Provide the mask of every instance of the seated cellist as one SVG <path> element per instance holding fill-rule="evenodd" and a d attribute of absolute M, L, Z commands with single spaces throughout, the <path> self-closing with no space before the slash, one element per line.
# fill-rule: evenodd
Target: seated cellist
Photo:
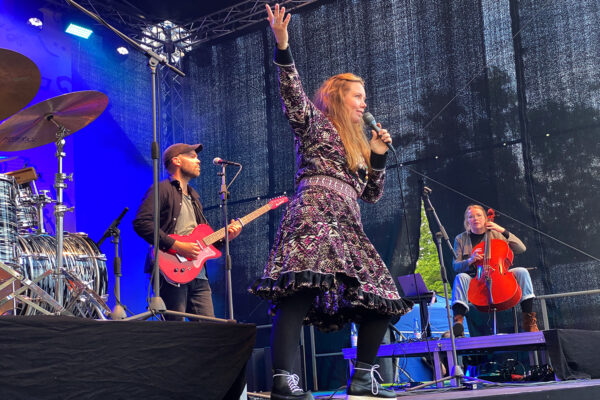
<path fill-rule="evenodd" d="M 471 281 L 477 272 L 477 265 L 484 257 L 480 247 L 473 252 L 473 248 L 484 239 L 484 234 L 488 229 L 492 239 L 499 239 L 506 242 L 515 255 L 523 252 L 527 249 L 521 240 L 504 228 L 489 220 L 485 209 L 478 205 L 469 205 L 466 209 L 464 215 L 464 224 L 466 231 L 455 237 L 454 248 L 457 257 L 453 262 L 454 269 L 457 274 L 455 278 L 452 292 L 453 330 L 456 337 L 464 336 L 464 317 L 469 309 L 468 292 Z M 533 310 L 533 300 L 535 296 L 529 271 L 524 268 L 519 267 L 510 269 L 521 289 L 521 297 L 520 301 L 522 313 L 523 331 L 528 332 L 538 331 L 536 316 Z"/>

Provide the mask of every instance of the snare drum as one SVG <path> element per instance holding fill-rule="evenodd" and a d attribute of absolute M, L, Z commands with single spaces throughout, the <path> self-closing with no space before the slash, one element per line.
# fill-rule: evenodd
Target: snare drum
<path fill-rule="evenodd" d="M 64 237 L 63 266 L 90 289 L 100 296 L 104 296 L 107 292 L 107 277 L 106 256 L 100 252 L 94 242 L 82 233 L 66 233 Z M 32 235 L 23 235 L 18 238 L 19 243 L 20 263 L 27 278 L 34 279 L 50 269 L 54 270 L 56 263 L 56 237 L 48 235 Z M 98 312 L 90 303 L 79 302 L 76 308 L 70 310 L 77 316 L 94 318 L 99 317 Z M 38 285 L 52 297 L 56 299 L 55 292 L 56 286 L 54 277 L 50 276 L 40 281 Z M 72 299 L 73 291 L 63 284 L 63 305 L 69 304 Z M 37 309 L 25 306 L 22 313 L 28 315 L 37 314 Z M 42 307 L 47 306 L 42 303 Z"/>

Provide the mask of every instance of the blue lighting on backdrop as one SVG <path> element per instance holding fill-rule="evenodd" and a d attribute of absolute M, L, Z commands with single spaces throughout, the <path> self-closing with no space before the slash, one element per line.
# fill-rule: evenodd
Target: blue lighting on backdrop
<path fill-rule="evenodd" d="M 64 148 L 63 171 L 67 174 L 73 173 L 73 181 L 67 181 L 63 200 L 67 207 L 75 206 L 74 211 L 65 213 L 64 230 L 70 233 L 83 232 L 93 241 L 98 241 L 114 219 L 128 206 L 129 211 L 120 223 L 122 257 L 121 300 L 133 313 L 145 312 L 149 280 L 143 273 L 143 263 L 149 246 L 132 231 L 132 220 L 145 192 L 152 182 L 150 147 L 152 139 L 152 121 L 150 73 L 145 74 L 147 61 L 142 55 L 134 54 L 125 57 L 114 52 L 117 46 L 124 44 L 112 33 L 100 28 L 84 42 L 64 32 L 66 15 L 56 14 L 38 2 L 30 2 L 26 11 L 15 2 L 0 2 L 0 47 L 15 51 L 31 59 L 42 73 L 41 87 L 29 106 L 42 102 L 62 94 L 83 90 L 96 90 L 108 95 L 109 105 L 101 115 L 86 127 L 69 135 Z M 54 177 L 57 171 L 56 149 L 54 143 L 17 152 L 0 152 L 0 173 L 18 170 L 26 166 L 34 167 L 39 177 L 36 184 L 38 190 L 48 190 L 51 197 L 55 200 Z M 114 247 L 110 240 L 106 240 L 99 249 L 107 257 L 109 306 L 114 307 L 114 278 L 113 269 Z M 44 210 L 45 225 L 48 233 L 54 235 L 55 218 L 53 205 L 48 205 Z M 43 29 L 34 28 L 26 21 L 39 10 L 43 15 Z"/>

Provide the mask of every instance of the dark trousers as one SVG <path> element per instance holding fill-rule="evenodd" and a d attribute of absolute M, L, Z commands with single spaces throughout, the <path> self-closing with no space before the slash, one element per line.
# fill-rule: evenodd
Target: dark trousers
<path fill-rule="evenodd" d="M 168 282 L 160 275 L 160 295 L 165 303 L 167 310 L 196 314 L 205 316 L 214 317 L 214 312 L 212 298 L 212 292 L 208 280 L 204 279 L 195 279 L 186 284 L 175 285 Z M 169 320 L 184 320 L 184 317 L 170 316 L 165 317 Z"/>

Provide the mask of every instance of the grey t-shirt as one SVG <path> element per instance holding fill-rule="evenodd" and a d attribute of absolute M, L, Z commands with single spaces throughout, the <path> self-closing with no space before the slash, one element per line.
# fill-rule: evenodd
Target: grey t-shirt
<path fill-rule="evenodd" d="M 193 206 L 191 196 L 183 194 L 182 198 L 182 202 L 181 209 L 176 225 L 174 233 L 178 235 L 189 235 L 194 229 L 197 225 Z M 204 266 L 201 271 L 197 277 L 197 279 L 207 279 L 206 269 Z"/>

